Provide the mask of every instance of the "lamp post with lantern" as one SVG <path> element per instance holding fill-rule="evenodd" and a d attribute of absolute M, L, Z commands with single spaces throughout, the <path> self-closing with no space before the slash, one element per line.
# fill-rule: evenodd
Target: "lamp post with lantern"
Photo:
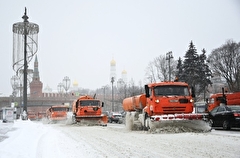
<path fill-rule="evenodd" d="M 27 13 L 27 9 L 25 7 L 25 12 L 23 16 L 22 15 L 23 22 L 14 23 L 12 28 L 13 34 L 13 67 L 14 71 L 16 71 L 17 75 L 19 71 L 22 67 L 24 68 L 23 72 L 24 76 L 23 83 L 23 93 L 24 111 L 27 112 L 27 86 L 28 64 L 31 60 L 33 56 L 37 53 L 38 45 L 37 39 L 39 30 L 39 26 L 37 24 L 29 22 L 28 19 Z"/>
<path fill-rule="evenodd" d="M 113 87 L 114 81 L 114 77 L 111 77 L 112 89 L 112 113 L 114 110 L 114 91 Z"/>
<path fill-rule="evenodd" d="M 69 90 L 70 86 L 70 80 L 68 76 L 65 76 L 62 83 L 63 85 L 63 87 L 65 91 L 65 100 L 67 96 L 67 91 Z"/>

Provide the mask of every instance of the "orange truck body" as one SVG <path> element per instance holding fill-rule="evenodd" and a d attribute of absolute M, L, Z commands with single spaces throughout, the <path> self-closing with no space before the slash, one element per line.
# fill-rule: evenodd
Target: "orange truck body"
<path fill-rule="evenodd" d="M 83 122 L 85 121 L 90 123 L 102 125 L 106 126 L 108 120 L 106 115 L 102 114 L 102 108 L 104 104 L 104 103 L 99 100 L 94 98 L 90 96 L 80 96 L 78 99 L 73 102 L 72 107 L 73 116 L 76 122 Z"/>
<path fill-rule="evenodd" d="M 209 99 L 208 100 L 208 111 L 210 111 L 216 107 L 220 105 L 220 104 L 224 98 L 225 96 L 226 104 L 227 105 L 240 105 L 240 92 L 234 92 L 232 93 L 228 93 L 222 94 L 224 93 L 218 93 L 211 95 Z"/>
<path fill-rule="evenodd" d="M 30 121 L 34 120 L 37 120 L 38 118 L 36 112 L 32 111 L 28 111 L 27 113 L 28 119 L 32 120 Z"/>
<path fill-rule="evenodd" d="M 64 105 L 55 105 L 53 106 L 52 106 L 46 110 L 46 117 L 51 121 L 58 121 L 67 120 L 67 114 L 69 110 L 69 107 Z"/>
<path fill-rule="evenodd" d="M 46 112 L 38 112 L 37 116 L 38 114 L 38 120 L 40 120 L 46 117 Z"/>
<path fill-rule="evenodd" d="M 167 81 L 166 82 L 152 83 L 145 85 L 145 94 L 143 94 L 123 99 L 123 109 L 130 112 L 134 111 L 138 111 L 140 113 L 145 113 L 152 118 L 159 120 L 160 118 L 162 119 L 166 117 L 169 119 L 168 115 L 172 117 L 186 119 L 202 119 L 203 115 L 204 114 L 196 114 L 192 113 L 194 105 L 193 101 L 193 97 L 191 93 L 190 94 L 190 89 L 187 83 L 183 82 L 179 82 Z"/>

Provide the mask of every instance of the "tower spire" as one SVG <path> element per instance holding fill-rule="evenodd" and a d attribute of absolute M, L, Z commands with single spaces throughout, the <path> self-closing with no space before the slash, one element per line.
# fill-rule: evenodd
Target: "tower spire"
<path fill-rule="evenodd" d="M 35 81 L 40 81 L 40 79 L 38 67 L 38 63 L 37 54 L 35 57 L 34 66 L 33 79 Z"/>
<path fill-rule="evenodd" d="M 38 63 L 37 54 L 35 57 L 34 65 L 34 69 L 32 81 L 30 84 L 30 96 L 33 97 L 37 97 L 42 96 L 42 89 L 43 85 L 41 81 L 40 80 L 38 67 Z"/>

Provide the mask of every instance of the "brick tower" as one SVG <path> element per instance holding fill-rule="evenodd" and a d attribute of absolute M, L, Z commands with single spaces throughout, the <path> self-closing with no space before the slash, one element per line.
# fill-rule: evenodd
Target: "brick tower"
<path fill-rule="evenodd" d="M 43 84 L 40 80 L 39 72 L 38 68 L 38 64 L 37 55 L 36 55 L 34 64 L 34 68 L 32 82 L 30 84 L 30 97 L 41 97 L 42 95 L 42 90 Z"/>

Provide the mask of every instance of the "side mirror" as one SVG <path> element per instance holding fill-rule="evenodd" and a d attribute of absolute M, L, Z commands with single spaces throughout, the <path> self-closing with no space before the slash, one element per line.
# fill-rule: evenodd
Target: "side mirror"
<path fill-rule="evenodd" d="M 102 102 L 102 107 L 104 107 L 104 102 Z"/>
<path fill-rule="evenodd" d="M 208 105 L 209 101 L 209 100 L 210 99 L 206 98 L 206 102 Z"/>
<path fill-rule="evenodd" d="M 145 85 L 145 93 L 147 98 L 150 97 L 149 90 L 149 89 L 148 85 Z"/>
<path fill-rule="evenodd" d="M 195 95 L 195 92 L 193 86 L 191 89 L 192 96 L 194 99 Z"/>

